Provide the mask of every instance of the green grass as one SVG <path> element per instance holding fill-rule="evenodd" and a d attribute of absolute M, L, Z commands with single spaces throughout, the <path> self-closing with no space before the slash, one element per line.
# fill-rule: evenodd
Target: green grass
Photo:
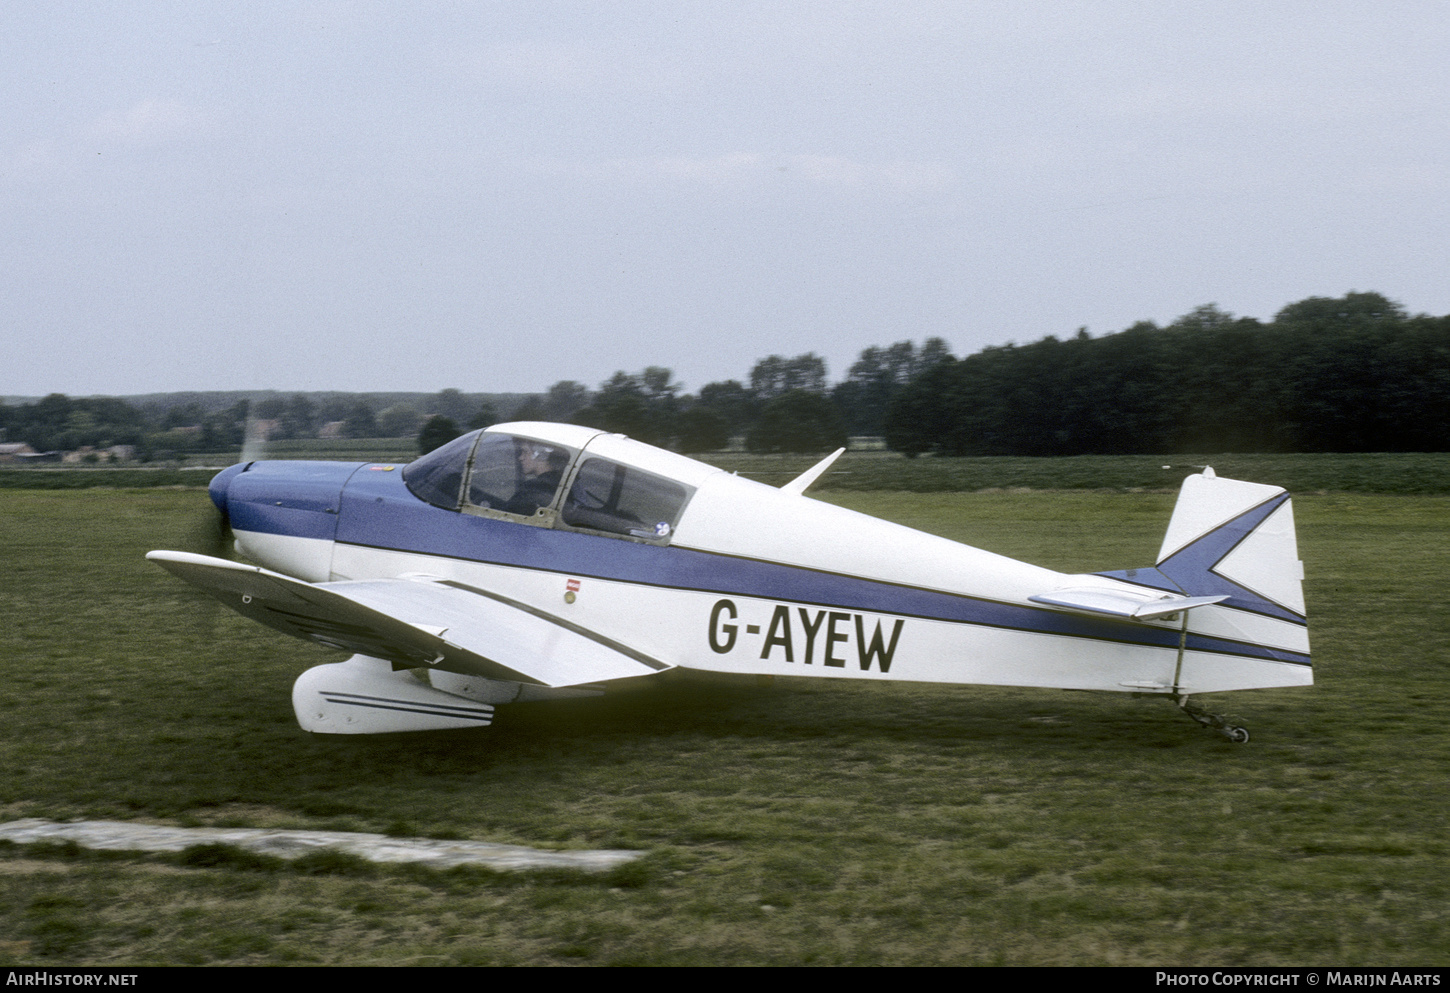
<path fill-rule="evenodd" d="M 63 490 L 139 488 L 171 488 L 182 487 L 205 488 L 218 470 L 214 465 L 188 468 L 160 465 L 153 466 L 64 468 L 56 467 L 0 468 L 0 490 Z"/>
<path fill-rule="evenodd" d="M 303 871 L 221 850 L 176 857 L 91 853 L 69 846 L 0 846 L 0 963 L 690 964 L 1445 964 L 1450 955 L 1445 773 L 1450 757 L 1442 720 L 1450 679 L 1444 590 L 1450 499 L 1337 493 L 1296 497 L 1318 686 L 1217 698 L 1251 727 L 1253 742 L 1237 747 L 1195 727 L 1163 701 L 1051 691 L 677 677 L 598 699 L 502 707 L 495 727 L 467 732 L 329 739 L 304 736 L 291 716 L 290 683 L 305 667 L 334 657 L 216 609 L 141 558 L 150 547 L 182 547 L 207 518 L 200 490 L 0 492 L 0 721 L 0 810 L 3 814 L 416 833 L 566 848 L 631 847 L 649 852 L 642 863 L 609 877 L 553 873 L 428 872 L 323 860 Z M 1151 563 L 1173 500 L 1170 493 L 828 493 L 834 501 L 1057 569 L 1104 569 Z"/>

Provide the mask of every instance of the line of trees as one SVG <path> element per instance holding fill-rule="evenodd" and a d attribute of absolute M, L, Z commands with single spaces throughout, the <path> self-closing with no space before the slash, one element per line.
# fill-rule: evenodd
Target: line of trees
<path fill-rule="evenodd" d="M 184 397 L 137 407 L 114 398 L 71 399 L 56 393 L 30 405 L 0 406 L 0 437 L 42 450 L 126 444 L 183 451 L 218 451 L 240 447 L 248 419 L 266 421 L 274 438 L 313 437 L 325 423 L 346 437 L 418 437 L 424 451 L 468 429 L 504 420 L 550 420 L 585 424 L 687 452 L 717 451 L 739 438 L 754 452 L 817 452 L 844 445 L 848 435 L 881 436 L 890 448 L 909 454 L 1032 455 L 1310 451 L 1443 451 L 1450 447 L 1450 317 L 1412 316 L 1380 294 L 1352 292 L 1341 298 L 1310 298 L 1285 306 L 1268 324 L 1203 305 L 1163 328 L 1148 321 L 1096 339 L 1081 329 L 1075 337 L 988 348 L 957 360 L 940 338 L 865 349 L 841 381 L 831 386 L 825 361 L 815 353 L 761 358 L 744 381 L 712 382 L 690 395 L 666 367 L 616 373 L 593 390 L 576 381 L 560 381 L 541 394 L 488 396 L 449 389 L 403 402 L 356 394 L 271 395 L 218 408 Z"/>
<path fill-rule="evenodd" d="M 72 451 L 84 448 L 133 447 L 142 459 L 154 453 L 220 452 L 241 449 L 249 422 L 263 425 L 269 439 L 317 438 L 322 431 L 344 438 L 415 438 L 429 416 L 440 413 L 467 427 L 488 425 L 500 419 L 493 399 L 484 395 L 466 395 L 453 388 L 417 396 L 408 403 L 393 395 L 347 394 L 265 394 L 250 400 L 237 394 L 173 394 L 147 398 L 137 402 L 107 397 L 74 398 L 56 392 L 30 404 L 0 405 L 0 441 L 25 442 L 35 451 Z M 496 398 L 517 404 L 516 396 Z"/>
<path fill-rule="evenodd" d="M 748 386 L 734 380 L 708 384 L 694 396 L 686 395 L 667 369 L 653 367 L 633 376 L 620 371 L 592 394 L 578 383 L 559 383 L 521 415 L 588 424 L 688 451 L 711 450 L 738 436 L 752 452 L 823 451 L 844 443 L 847 435 L 882 436 L 888 447 L 907 454 L 1028 455 L 1314 451 L 1442 451 L 1450 449 L 1450 317 L 1413 316 L 1381 294 L 1352 292 L 1341 298 L 1312 297 L 1286 306 L 1269 322 L 1236 317 L 1209 303 L 1163 327 L 1143 321 L 1121 332 L 1093 339 L 1084 328 L 1066 341 L 1050 336 L 1029 345 L 991 347 L 957 360 L 940 338 L 865 349 L 842 381 L 830 387 L 824 361 L 812 353 L 791 358 L 774 355 L 756 362 Z"/>
<path fill-rule="evenodd" d="M 1146 323 L 1094 340 L 1084 331 L 1065 341 L 1050 337 L 1026 346 L 989 348 L 960 360 L 944 361 L 916 378 L 893 398 L 883 430 L 889 446 L 905 453 L 1048 455 L 1139 453 L 1445 451 L 1450 445 L 1450 317 L 1412 316 L 1378 293 L 1351 293 L 1342 298 L 1311 298 L 1286 306 L 1268 324 L 1203 305 L 1164 328 Z"/>
<path fill-rule="evenodd" d="M 574 381 L 559 382 L 515 411 L 514 419 L 566 421 L 624 433 L 646 442 L 692 452 L 717 450 L 740 438 L 749 452 L 822 452 L 845 445 L 849 435 L 881 435 L 892 397 L 933 365 L 952 359 L 946 343 L 935 337 L 919 348 L 909 341 L 864 350 L 843 381 L 831 387 L 825 360 L 813 352 L 791 357 L 772 355 L 755 362 L 747 385 L 736 379 L 709 383 L 691 396 L 665 367 L 650 367 L 635 375 L 619 370 L 595 392 Z"/>

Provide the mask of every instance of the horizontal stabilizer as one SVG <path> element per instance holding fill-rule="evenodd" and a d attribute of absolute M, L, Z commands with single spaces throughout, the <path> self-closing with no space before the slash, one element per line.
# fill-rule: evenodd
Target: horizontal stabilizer
<path fill-rule="evenodd" d="M 310 584 L 254 566 L 188 553 L 153 550 L 146 558 L 211 594 L 237 612 L 290 635 L 320 644 L 391 662 L 398 668 L 429 667 L 494 679 L 555 687 L 576 685 L 649 674 L 672 666 L 556 616 L 483 589 L 426 577 Z"/>
<path fill-rule="evenodd" d="M 1115 616 L 1135 620 L 1152 620 L 1167 617 L 1193 608 L 1220 602 L 1227 599 L 1227 595 L 1215 596 L 1185 597 L 1168 594 L 1153 595 L 1097 588 L 1065 589 L 1029 597 L 1032 602 L 1080 613 Z"/>

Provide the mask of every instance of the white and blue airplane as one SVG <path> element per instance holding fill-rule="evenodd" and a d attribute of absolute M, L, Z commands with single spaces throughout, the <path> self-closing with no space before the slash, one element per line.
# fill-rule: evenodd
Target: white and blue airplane
<path fill-rule="evenodd" d="M 488 726 L 499 703 L 597 694 L 609 681 L 647 677 L 676 667 L 727 673 L 1095 690 L 1164 696 L 1232 741 L 1247 741 L 1248 731 L 1189 702 L 1192 695 L 1313 684 L 1292 504 L 1281 488 L 1216 477 L 1211 469 L 1186 477 L 1155 566 L 1076 576 L 1031 565 L 814 500 L 804 493 L 841 452 L 778 489 L 615 434 L 575 425 L 522 422 L 471 432 L 407 465 L 256 460 L 231 466 L 213 479 L 209 495 L 230 524 L 238 551 L 258 566 L 178 551 L 152 551 L 148 558 L 253 620 L 352 657 L 306 670 L 294 685 L 293 704 L 303 730 L 344 735 Z"/>

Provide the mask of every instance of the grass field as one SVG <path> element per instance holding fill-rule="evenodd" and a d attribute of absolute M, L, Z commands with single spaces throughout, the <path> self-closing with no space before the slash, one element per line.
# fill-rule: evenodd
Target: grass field
<path fill-rule="evenodd" d="M 1296 497 L 1318 686 L 1216 698 L 1252 728 L 1253 742 L 1238 747 L 1199 729 L 1163 701 L 1051 691 L 672 679 L 599 699 L 501 708 L 498 725 L 478 731 L 346 739 L 309 738 L 294 725 L 289 686 L 303 668 L 335 657 L 210 607 L 141 557 L 151 547 L 186 547 L 209 507 L 200 489 L 0 492 L 0 617 L 0 811 L 5 815 L 367 830 L 576 848 L 630 846 L 649 854 L 613 875 L 379 869 L 341 856 L 287 865 L 220 848 L 171 857 L 88 853 L 68 846 L 0 847 L 0 963 L 690 964 L 1441 964 L 1450 960 L 1445 711 L 1450 672 L 1443 593 L 1450 498 L 1338 494 Z M 1167 493 L 833 493 L 830 500 L 1054 568 L 1093 570 L 1151 563 L 1173 500 Z"/>

